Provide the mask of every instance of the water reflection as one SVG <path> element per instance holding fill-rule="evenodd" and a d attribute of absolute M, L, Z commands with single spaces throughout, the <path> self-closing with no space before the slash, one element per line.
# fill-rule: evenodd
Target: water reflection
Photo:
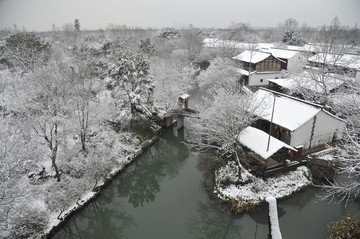
<path fill-rule="evenodd" d="M 191 154 L 186 146 L 177 138 L 173 136 L 171 129 L 163 132 L 163 137 L 130 166 L 101 193 L 100 197 L 70 219 L 53 238 L 101 238 L 180 238 L 228 238 L 259 239 L 267 238 L 268 232 L 268 208 L 266 203 L 251 213 L 239 216 L 232 213 L 227 205 L 214 198 L 212 194 L 213 170 L 219 163 L 213 160 L 214 152 Z M 343 204 L 330 204 L 326 202 L 318 201 L 314 195 L 316 190 L 311 188 L 296 194 L 290 198 L 278 202 L 278 214 L 280 218 L 280 228 L 284 238 L 298 239 L 309 238 L 326 238 L 329 222 L 339 220 L 343 214 L 360 214 L 360 199 L 355 201 L 351 207 L 345 208 Z"/>
<path fill-rule="evenodd" d="M 126 212 L 121 210 L 121 205 L 116 204 L 117 210 L 111 210 L 115 206 L 105 200 L 95 200 L 85 209 L 80 211 L 77 215 L 70 218 L 69 220 L 61 230 L 55 234 L 52 238 L 64 239 L 87 238 L 125 238 L 123 232 L 125 228 L 130 228 L 136 226 L 136 223 L 132 217 Z"/>
<path fill-rule="evenodd" d="M 162 138 L 131 165 L 115 180 L 102 192 L 100 197 L 98 198 L 70 219 L 60 231 L 51 238 L 126 238 L 123 233 L 139 226 L 137 222 L 130 214 L 128 209 L 122 209 L 124 199 L 135 208 L 144 206 L 146 204 L 154 201 L 161 188 L 161 182 L 176 177 L 189 154 L 187 147 L 183 144 L 173 135 L 171 131 L 164 131 L 163 135 L 167 140 Z"/>
<path fill-rule="evenodd" d="M 215 238 L 213 239 L 222 238 L 226 239 L 229 238 L 241 238 L 241 232 L 242 228 L 241 221 L 237 219 L 237 217 L 232 214 L 227 206 L 218 203 L 213 201 L 206 202 L 199 202 L 197 212 L 193 214 L 191 218 L 186 225 L 189 237 L 188 238 L 204 239 L 209 238 Z"/>
<path fill-rule="evenodd" d="M 121 180 L 117 180 L 115 184 L 117 188 L 117 193 L 119 197 L 127 197 L 129 203 L 136 207 L 142 206 L 146 203 L 152 202 L 155 200 L 156 194 L 160 192 L 160 182 L 165 179 L 175 177 L 178 173 L 183 161 L 188 157 L 189 153 L 186 147 L 177 140 L 169 135 L 168 137 L 168 141 L 161 139 L 143 155 L 140 159 L 135 161 L 131 167 L 121 176 Z"/>

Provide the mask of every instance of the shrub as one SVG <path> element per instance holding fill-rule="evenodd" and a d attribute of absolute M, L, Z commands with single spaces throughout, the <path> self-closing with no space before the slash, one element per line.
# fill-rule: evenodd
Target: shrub
<path fill-rule="evenodd" d="M 252 212 L 255 207 L 255 205 L 252 200 L 246 200 L 239 196 L 237 198 L 232 200 L 231 210 L 237 214 L 239 214 L 245 212 Z"/>
<path fill-rule="evenodd" d="M 327 239 L 353 239 L 360 238 L 360 220 L 356 218 L 349 216 L 345 216 L 339 221 L 331 223 L 330 228 L 330 234 Z"/>

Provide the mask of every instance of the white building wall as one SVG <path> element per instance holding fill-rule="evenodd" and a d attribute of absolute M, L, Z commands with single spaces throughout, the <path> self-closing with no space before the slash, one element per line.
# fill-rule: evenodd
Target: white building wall
<path fill-rule="evenodd" d="M 343 135 L 345 126 L 345 122 L 341 120 L 330 115 L 330 114 L 323 111 L 320 111 L 317 115 L 316 124 L 314 132 L 314 138 L 313 136 L 312 146 L 315 146 L 320 145 L 326 143 L 332 142 L 333 139 L 341 139 Z"/>
<path fill-rule="evenodd" d="M 303 145 L 304 150 L 305 149 L 308 149 L 310 146 L 310 139 L 313 122 L 313 118 L 307 122 L 299 128 L 292 132 L 291 133 L 291 137 L 290 146 L 296 147 L 295 146 Z"/>
<path fill-rule="evenodd" d="M 311 144 L 310 144 L 312 128 L 313 126 L 314 118 L 313 118 L 307 122 L 295 131 L 291 133 L 291 139 L 290 146 L 296 146 L 303 145 L 303 149 L 309 149 L 310 146 L 313 147 L 327 143 L 332 142 L 333 138 L 337 139 L 341 139 L 343 135 L 345 126 L 345 122 L 339 119 L 332 116 L 324 111 L 320 111 L 316 116 L 316 120 L 315 124 L 314 133 L 312 139 Z"/>
<path fill-rule="evenodd" d="M 307 62 L 307 59 L 303 54 L 299 53 L 292 57 L 293 58 L 288 59 L 287 70 L 290 72 L 296 73 L 300 73 L 304 71 L 304 67 L 306 62 Z"/>
<path fill-rule="evenodd" d="M 249 81 L 248 85 L 251 86 L 268 86 L 269 84 L 268 78 L 269 79 L 279 78 L 281 77 L 281 73 L 280 71 L 278 72 L 256 72 L 250 75 L 249 77 Z"/>

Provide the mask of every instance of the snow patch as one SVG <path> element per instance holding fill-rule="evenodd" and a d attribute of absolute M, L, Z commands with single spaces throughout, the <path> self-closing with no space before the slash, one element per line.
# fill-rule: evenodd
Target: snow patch
<path fill-rule="evenodd" d="M 280 230 L 278 218 L 277 205 L 276 198 L 274 197 L 267 197 L 266 200 L 269 204 L 269 214 L 271 230 L 272 239 L 282 239 L 282 236 Z"/>
<path fill-rule="evenodd" d="M 268 197 L 274 197 L 278 199 L 286 197 L 306 186 L 311 185 L 310 176 L 310 172 L 308 168 L 304 166 L 299 166 L 296 171 L 291 171 L 285 174 L 265 179 L 255 177 L 247 181 L 248 182 L 240 181 L 234 182 L 230 184 L 222 180 L 229 178 L 233 179 L 236 172 L 234 172 L 234 167 L 232 167 L 233 172 L 229 172 L 230 168 L 225 166 L 216 171 L 216 188 L 215 193 L 217 193 L 218 197 L 224 200 L 232 200 L 240 197 L 245 200 L 251 201 L 255 204 L 261 203 Z"/>

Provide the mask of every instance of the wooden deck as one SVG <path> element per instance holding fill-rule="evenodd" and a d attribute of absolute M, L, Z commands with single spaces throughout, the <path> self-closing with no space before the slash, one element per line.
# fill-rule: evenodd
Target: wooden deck
<path fill-rule="evenodd" d="M 262 165 L 261 168 L 257 168 L 257 173 L 263 176 L 263 177 L 267 177 L 280 173 L 287 172 L 293 170 L 295 170 L 300 164 L 300 162 L 296 161 L 292 161 L 285 164 L 280 163 L 275 160 L 272 158 L 268 158 L 267 161 L 263 159 L 258 155 L 252 152 L 249 152 L 248 155 L 251 159 L 255 160 L 258 164 L 258 165 Z"/>
<path fill-rule="evenodd" d="M 248 155 L 252 157 L 251 158 L 255 159 L 256 161 L 265 167 L 266 165 L 266 168 L 271 168 L 276 167 L 281 165 L 281 163 L 280 163 L 275 160 L 271 158 L 269 158 L 266 160 L 265 160 L 258 155 L 252 152 L 249 152 Z"/>

